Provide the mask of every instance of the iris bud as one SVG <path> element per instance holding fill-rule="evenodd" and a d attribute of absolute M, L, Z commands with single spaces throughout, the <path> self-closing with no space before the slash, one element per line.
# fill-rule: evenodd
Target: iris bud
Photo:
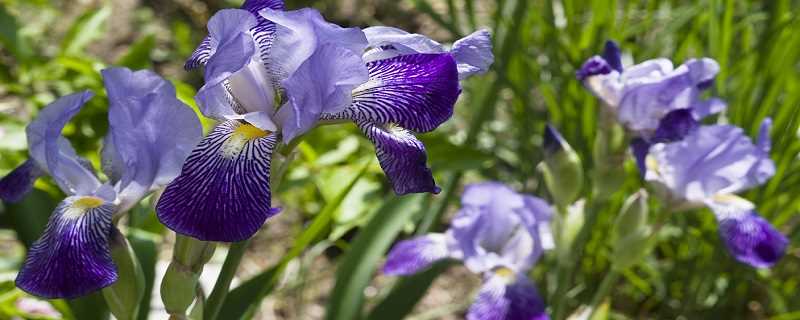
<path fill-rule="evenodd" d="M 115 229 L 110 242 L 112 258 L 117 267 L 118 274 L 118 278 L 116 282 L 110 286 L 103 289 L 102 293 L 112 314 L 119 320 L 129 320 L 136 319 L 138 314 L 140 303 L 143 298 L 145 289 L 145 281 L 143 271 L 134 252 L 125 238 L 120 232 Z"/>
<path fill-rule="evenodd" d="M 185 316 L 186 311 L 195 299 L 196 295 L 196 290 L 203 267 L 210 259 L 214 255 L 215 243 L 202 241 L 189 237 L 177 235 L 174 249 L 173 258 L 168 267 L 165 273 L 161 287 L 161 292 L 162 300 L 167 311 L 172 317 L 176 317 Z"/>
<path fill-rule="evenodd" d="M 538 167 L 543 175 L 545 183 L 552 196 L 554 201 L 559 208 L 564 208 L 573 202 L 577 199 L 581 191 L 583 183 L 583 171 L 581 161 L 577 154 L 555 128 L 547 124 L 544 134 L 544 162 Z"/>
<path fill-rule="evenodd" d="M 648 212 L 648 195 L 646 191 L 642 189 L 629 197 L 625 202 L 620 212 L 615 221 L 612 232 L 613 246 L 612 263 L 614 268 L 621 271 L 639 262 L 649 251 L 651 247 L 651 237 L 652 229 L 648 224 L 647 218 Z"/>
<path fill-rule="evenodd" d="M 555 221 L 560 221 L 559 232 L 559 241 L 557 245 L 560 259 L 564 261 L 569 255 L 573 253 L 572 247 L 575 239 L 585 223 L 585 199 L 580 199 L 565 209 L 565 214 Z"/>

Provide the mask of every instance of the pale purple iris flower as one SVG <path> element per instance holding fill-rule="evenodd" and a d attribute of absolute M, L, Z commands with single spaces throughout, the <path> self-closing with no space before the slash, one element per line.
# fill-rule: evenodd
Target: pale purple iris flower
<path fill-rule="evenodd" d="M 775 172 L 775 166 L 768 154 L 770 149 L 769 130 L 771 122 L 768 118 L 762 125 L 758 141 L 755 145 L 741 128 L 729 125 L 715 125 L 694 127 L 686 130 L 684 138 L 673 142 L 657 143 L 649 147 L 640 159 L 640 167 L 644 168 L 645 179 L 660 188 L 674 204 L 693 206 L 706 206 L 713 211 L 719 223 L 719 232 L 731 255 L 739 261 L 755 267 L 771 267 L 783 256 L 788 242 L 787 238 L 756 213 L 754 204 L 734 194 L 765 183 Z"/>
<path fill-rule="evenodd" d="M 718 63 L 711 58 L 690 59 L 675 68 L 670 60 L 663 58 L 649 60 L 630 66 L 623 66 L 619 47 L 612 41 L 607 41 L 603 54 L 589 58 L 576 73 L 578 79 L 614 113 L 621 124 L 638 136 L 646 139 L 653 135 L 661 120 L 671 112 L 678 110 L 690 110 L 694 119 L 698 121 L 707 116 L 720 112 L 726 108 L 725 103 L 718 98 L 702 99 L 701 93 L 710 87 L 719 69 Z"/>
<path fill-rule="evenodd" d="M 109 179 L 106 183 L 98 179 L 90 162 L 78 156 L 68 140 L 61 136 L 61 131 L 68 122 L 93 95 L 89 90 L 62 97 L 44 108 L 27 128 L 30 159 L 0 181 L 0 195 L 6 201 L 20 200 L 40 175 L 48 174 L 68 196 L 56 208 L 49 221 L 41 238 L 33 244 L 16 280 L 18 287 L 32 294 L 47 298 L 73 298 L 87 294 L 112 284 L 117 278 L 117 271 L 109 252 L 109 240 L 117 231 L 112 220 L 130 209 L 150 192 L 162 187 L 179 174 L 181 165 L 202 136 L 201 125 L 193 111 L 177 99 L 172 84 L 150 71 L 133 71 L 123 68 L 110 68 L 102 71 L 109 102 L 109 130 L 102 153 L 103 171 Z"/>
<path fill-rule="evenodd" d="M 434 233 L 402 241 L 393 247 L 383 268 L 384 273 L 390 275 L 407 275 L 419 272 L 440 260 L 451 259 L 462 261 L 469 270 L 483 277 L 483 285 L 468 312 L 467 319 L 473 320 L 534 319 L 548 319 L 543 301 L 527 274 L 546 249 L 552 248 L 553 242 L 550 226 L 554 210 L 544 201 L 535 197 L 516 193 L 507 186 L 494 182 L 469 185 L 462 196 L 462 207 L 445 233 Z"/>
<path fill-rule="evenodd" d="M 427 157 L 424 146 L 411 132 L 429 132 L 451 118 L 456 100 L 460 93 L 458 61 L 482 61 L 492 54 L 488 34 L 469 41 L 452 52 L 427 53 L 405 52 L 378 59 L 364 60 L 372 45 L 362 29 L 342 28 L 328 22 L 314 9 L 283 11 L 284 2 L 275 0 L 247 1 L 240 9 L 221 10 L 208 22 L 209 34 L 186 64 L 187 68 L 205 66 L 205 84 L 196 97 L 201 110 L 207 116 L 223 121 L 204 139 L 185 164 L 182 173 L 166 190 L 158 203 L 157 210 L 160 221 L 177 232 L 203 240 L 233 242 L 249 238 L 279 209 L 271 208 L 270 167 L 272 153 L 279 143 L 288 143 L 317 125 L 322 120 L 332 121 L 349 120 L 355 122 L 375 146 L 379 162 L 397 194 L 440 191 L 426 163 Z"/>

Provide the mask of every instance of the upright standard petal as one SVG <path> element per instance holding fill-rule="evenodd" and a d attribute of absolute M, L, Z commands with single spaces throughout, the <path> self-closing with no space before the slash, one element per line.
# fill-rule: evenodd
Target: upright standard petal
<path fill-rule="evenodd" d="M 494 61 L 494 56 L 492 52 L 492 41 L 490 32 L 486 29 L 481 29 L 463 38 L 458 40 L 453 44 L 452 53 L 457 64 L 458 68 L 459 79 L 463 80 L 473 75 L 487 72 Z"/>
<path fill-rule="evenodd" d="M 508 268 L 500 268 L 485 275 L 484 283 L 465 317 L 469 320 L 545 320 L 550 318 L 546 312 L 544 303 L 535 287 L 524 274 L 516 274 Z"/>
<path fill-rule="evenodd" d="M 121 200 L 121 211 L 129 209 L 147 193 L 168 183 L 178 175 L 184 162 L 202 137 L 202 127 L 194 112 L 186 105 L 178 100 L 173 85 L 156 74 L 148 70 L 134 72 L 125 68 L 110 68 L 102 71 L 103 76 L 110 103 L 109 110 L 109 129 L 107 153 L 114 153 L 109 161 L 119 161 L 119 164 L 111 164 L 111 167 L 121 168 L 120 179 L 115 186 Z"/>
<path fill-rule="evenodd" d="M 765 268 L 773 266 L 785 253 L 788 243 L 788 239 L 773 227 L 770 223 L 755 212 L 753 204 L 746 200 L 732 195 L 718 195 L 706 202 L 717 218 L 719 225 L 719 233 L 729 252 L 736 260 L 757 268 Z"/>
<path fill-rule="evenodd" d="M 424 145 L 413 135 L 406 130 L 395 126 L 380 125 L 364 121 L 358 121 L 357 124 L 367 137 L 375 145 L 377 157 L 381 167 L 385 173 L 396 194 L 401 195 L 411 193 L 429 192 L 434 194 L 439 193 L 441 189 L 436 185 L 431 171 L 427 166 L 427 155 Z"/>
<path fill-rule="evenodd" d="M 284 79 L 288 78 L 323 45 L 330 44 L 344 48 L 354 54 L 361 55 L 367 46 L 367 41 L 363 32 L 357 28 L 343 28 L 331 23 L 327 22 L 317 10 L 308 8 L 292 11 L 281 11 L 269 9 L 264 9 L 259 12 L 261 16 L 276 24 L 275 40 L 270 51 L 269 60 L 270 70 L 276 79 Z"/>
<path fill-rule="evenodd" d="M 267 8 L 278 10 L 284 10 L 284 2 L 281 0 L 246 0 L 240 8 L 248 11 L 253 14 L 257 21 L 255 25 L 251 27 L 250 31 L 264 61 L 268 58 L 269 48 L 274 38 L 275 28 L 274 23 L 270 22 L 259 15 L 258 11 Z M 210 36 L 206 36 L 201 42 L 184 65 L 185 69 L 189 70 L 197 68 L 205 65 L 210 57 L 216 51 L 218 43 L 213 40 Z"/>
<path fill-rule="evenodd" d="M 283 138 L 287 143 L 315 126 L 323 113 L 336 113 L 341 111 L 352 103 L 352 91 L 357 87 L 369 79 L 369 73 L 360 56 L 343 47 L 330 44 L 324 44 L 310 57 L 287 79 L 281 81 L 288 101 L 277 113 L 277 118 L 281 119 Z"/>
<path fill-rule="evenodd" d="M 199 145 L 191 154 L 185 163 L 180 175 L 169 184 L 159 200 L 156 209 L 160 221 L 174 231 L 206 241 L 217 241 L 232 242 L 244 240 L 254 235 L 267 219 L 279 211 L 271 207 L 270 177 L 271 155 L 277 143 L 276 134 L 261 130 L 251 125 L 232 120 L 218 125 Z"/>
<path fill-rule="evenodd" d="M 45 174 L 42 170 L 38 168 L 33 160 L 26 160 L 25 162 L 13 170 L 7 175 L 0 180 L 0 199 L 7 202 L 17 202 L 23 199 L 33 188 L 36 179 Z"/>
<path fill-rule="evenodd" d="M 101 185 L 91 169 L 87 168 L 66 139 L 61 136 L 61 131 L 67 123 L 93 95 L 89 90 L 62 97 L 41 110 L 35 120 L 29 124 L 26 130 L 30 155 L 38 167 L 46 171 L 51 175 L 62 190 L 69 195 L 82 194 L 92 194 Z"/>
<path fill-rule="evenodd" d="M 386 262 L 383 268 L 383 273 L 390 275 L 408 275 L 416 273 L 428 267 L 437 261 L 448 258 L 452 256 L 447 244 L 446 235 L 442 234 L 429 234 L 424 236 L 420 236 L 400 242 L 393 247 L 388 254 Z"/>
<path fill-rule="evenodd" d="M 61 298 L 73 298 L 88 294 L 112 284 L 117 278 L 117 271 L 109 250 L 109 239 L 113 231 L 112 215 L 116 209 L 113 205 L 99 198 L 90 196 L 71 196 L 60 203 L 51 217 L 41 238 L 33 244 L 16 280 L 18 287 L 34 295 L 50 299 Z"/>
<path fill-rule="evenodd" d="M 611 68 L 619 72 L 623 72 L 623 67 L 621 59 L 621 51 L 619 47 L 616 42 L 609 40 L 605 43 L 603 52 L 602 57 Z"/>
<path fill-rule="evenodd" d="M 678 142 L 654 144 L 650 149 L 647 164 L 646 180 L 661 184 L 678 198 L 698 203 L 719 194 L 732 194 L 763 183 L 775 173 L 775 167 L 768 154 L 755 146 L 739 127 L 728 125 L 714 125 L 712 126 L 701 126 Z"/>
<path fill-rule="evenodd" d="M 446 121 L 452 116 L 455 103 L 461 91 L 458 81 L 457 67 L 452 57 L 448 54 L 413 54 L 368 63 L 370 80 L 353 91 L 353 104 L 339 114 L 329 114 L 322 117 L 328 119 L 348 119 L 374 122 L 381 124 L 395 123 L 404 128 L 417 132 L 430 132 Z"/>

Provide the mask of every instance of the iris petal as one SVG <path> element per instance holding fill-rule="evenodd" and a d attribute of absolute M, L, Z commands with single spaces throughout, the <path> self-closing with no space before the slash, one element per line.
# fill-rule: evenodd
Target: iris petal
<path fill-rule="evenodd" d="M 258 11 L 267 8 L 278 10 L 284 10 L 284 1 L 280 0 L 247 0 L 240 8 L 246 10 L 256 17 L 256 24 L 250 28 L 255 43 L 258 47 L 263 61 L 267 61 L 268 53 L 275 35 L 275 24 L 259 15 Z M 216 45 L 209 36 L 206 36 L 185 63 L 184 68 L 188 70 L 196 69 L 201 66 L 205 66 L 209 59 L 214 53 L 216 49 Z"/>
<path fill-rule="evenodd" d="M 278 212 L 271 207 L 270 177 L 271 155 L 277 143 L 277 135 L 260 130 L 251 125 L 235 121 L 228 121 L 219 125 L 199 144 L 186 161 L 179 176 L 169 184 L 159 201 L 156 209 L 160 221 L 174 231 L 206 241 L 220 241 L 231 242 L 244 240 L 254 235 L 267 219 Z"/>
<path fill-rule="evenodd" d="M 404 128 L 418 132 L 427 132 L 436 128 L 452 116 L 456 100 L 461 91 L 458 82 L 458 74 L 455 61 L 450 54 L 412 54 L 368 63 L 370 74 L 370 81 L 357 88 L 353 93 L 353 104 L 341 113 L 323 116 L 327 119 L 347 119 L 369 121 L 383 124 L 396 123 Z"/>
<path fill-rule="evenodd" d="M 549 318 L 545 311 L 545 306 L 535 287 L 525 276 L 520 274 L 516 275 L 510 270 L 501 268 L 487 277 L 467 315 L 467 320 L 544 320 Z"/>
<path fill-rule="evenodd" d="M 365 121 L 359 121 L 357 124 L 364 134 L 372 141 L 376 148 L 376 153 L 381 167 L 387 176 L 396 194 L 401 195 L 409 193 L 420 193 L 425 192 L 438 193 L 441 189 L 436 186 L 431 170 L 427 166 L 427 156 L 424 145 L 413 135 L 402 128 L 381 126 Z"/>
<path fill-rule="evenodd" d="M 724 219 L 720 221 L 719 230 L 720 235 L 727 247 L 729 252 L 740 262 L 759 268 L 770 267 L 774 265 L 784 254 L 788 243 L 788 239 L 774 228 L 768 221 L 753 212 L 737 218 Z"/>
<path fill-rule="evenodd" d="M 441 234 L 429 234 L 427 235 L 418 237 L 402 241 L 395 245 L 389 253 L 385 264 L 383 268 L 383 273 L 391 275 L 409 275 L 421 271 L 437 261 L 450 257 L 447 245 L 445 235 Z"/>
<path fill-rule="evenodd" d="M 9 202 L 19 202 L 28 193 L 32 190 L 34 183 L 38 177 L 42 176 L 45 173 L 39 169 L 32 160 L 28 160 L 13 170 L 7 175 L 0 180 L 0 199 Z"/>
<path fill-rule="evenodd" d="M 117 272 L 109 251 L 109 239 L 114 227 L 111 218 L 116 208 L 111 204 L 95 197 L 72 196 L 61 202 L 51 217 L 41 238 L 34 243 L 16 279 L 17 286 L 29 293 L 46 298 L 73 298 L 87 294 L 112 284 L 117 278 Z"/>

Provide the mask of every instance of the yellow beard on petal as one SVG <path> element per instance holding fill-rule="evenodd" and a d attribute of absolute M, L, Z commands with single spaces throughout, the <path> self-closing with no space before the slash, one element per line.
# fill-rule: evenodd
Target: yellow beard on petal
<path fill-rule="evenodd" d="M 250 124 L 240 124 L 234 131 L 228 139 L 223 144 L 221 149 L 222 155 L 228 158 L 234 158 L 238 156 L 244 148 L 247 143 L 256 139 L 268 136 L 271 132 L 260 129 Z"/>
<path fill-rule="evenodd" d="M 509 268 L 505 267 L 498 267 L 492 270 L 496 276 L 500 277 L 505 283 L 509 283 L 509 284 L 514 282 L 516 278 L 516 275 L 514 271 Z"/>
<path fill-rule="evenodd" d="M 75 219 L 80 217 L 86 213 L 86 211 L 99 207 L 105 203 L 105 201 L 97 197 L 91 196 L 85 196 L 79 198 L 72 202 L 69 206 L 64 212 L 64 217 L 67 218 Z"/>

